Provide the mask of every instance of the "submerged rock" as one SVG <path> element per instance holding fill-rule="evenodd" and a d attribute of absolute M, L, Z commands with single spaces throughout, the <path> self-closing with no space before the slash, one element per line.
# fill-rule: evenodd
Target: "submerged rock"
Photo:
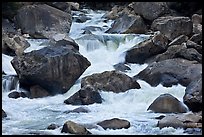
<path fill-rule="evenodd" d="M 46 128 L 49 130 L 53 130 L 60 127 L 60 126 L 55 124 L 51 124 Z"/>
<path fill-rule="evenodd" d="M 87 108 L 83 107 L 80 107 L 73 110 L 63 112 L 65 113 L 87 113 L 91 111 Z"/>
<path fill-rule="evenodd" d="M 147 110 L 152 110 L 153 112 L 162 113 L 184 113 L 188 111 L 188 109 L 176 98 L 170 94 L 166 93 L 167 94 L 163 94 L 156 98 L 153 102 L 148 108 Z"/>

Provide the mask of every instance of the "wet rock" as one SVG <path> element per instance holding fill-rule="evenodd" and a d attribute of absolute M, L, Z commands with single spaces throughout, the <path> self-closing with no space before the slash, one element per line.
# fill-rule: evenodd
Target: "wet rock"
<path fill-rule="evenodd" d="M 15 57 L 11 62 L 19 77 L 19 81 L 21 86 L 23 87 L 27 87 L 29 89 L 31 86 L 38 85 L 45 89 L 46 90 L 52 95 L 54 95 L 60 93 L 64 93 L 68 91 L 74 84 L 75 82 L 81 75 L 86 69 L 86 68 L 90 66 L 90 62 L 78 52 L 78 50 L 71 45 L 53 45 L 41 49 L 39 50 L 32 51 L 23 55 L 19 57 Z"/>
<path fill-rule="evenodd" d="M 110 29 L 105 32 L 110 33 L 123 33 L 128 34 L 126 33 L 142 34 L 147 32 L 147 28 L 143 20 L 140 16 L 125 14 L 124 15 L 116 19 L 113 24 L 112 24 Z"/>
<path fill-rule="evenodd" d="M 33 85 L 35 86 L 31 86 L 30 89 L 30 93 L 29 98 L 33 99 L 34 98 L 39 98 L 46 97 L 50 95 L 49 92 L 40 86 L 38 85 Z"/>
<path fill-rule="evenodd" d="M 63 112 L 65 113 L 87 113 L 91 111 L 87 108 L 81 107 L 77 108 L 73 110 Z"/>
<path fill-rule="evenodd" d="M 54 124 L 50 124 L 47 128 L 49 130 L 53 130 L 60 127 L 60 126 L 53 123 Z"/>
<path fill-rule="evenodd" d="M 38 5 L 28 5 L 21 8 L 18 12 L 15 18 L 16 19 L 15 21 L 17 25 L 22 31 L 24 33 L 26 33 L 35 38 L 49 38 L 53 35 L 57 33 L 67 33 L 69 32 L 72 20 L 72 18 L 70 14 L 57 9 L 48 5 L 44 4 L 40 4 Z"/>
<path fill-rule="evenodd" d="M 16 99 L 22 96 L 21 95 L 19 92 L 15 91 L 12 92 L 7 95 L 9 96 L 7 97 Z"/>
<path fill-rule="evenodd" d="M 178 45 L 182 44 L 182 43 L 187 41 L 188 39 L 188 37 L 184 35 L 181 35 L 179 36 L 169 43 L 169 46 L 174 45 Z"/>
<path fill-rule="evenodd" d="M 202 122 L 201 124 L 202 118 L 202 116 L 200 116 L 194 113 L 190 112 L 189 113 L 175 114 L 170 114 L 165 116 L 165 117 L 158 121 L 157 127 L 158 126 L 160 128 L 168 127 L 179 128 L 185 128 L 183 129 L 190 128 L 202 128 Z"/>
<path fill-rule="evenodd" d="M 14 34 L 17 33 L 17 30 L 15 29 L 14 24 L 9 21 L 8 19 L 2 19 L 2 33 L 6 33 L 6 34 L 10 33 Z"/>
<path fill-rule="evenodd" d="M 196 80 L 194 80 L 187 86 L 185 90 L 185 94 L 183 98 L 184 102 L 189 108 L 190 110 L 194 112 L 198 112 L 198 111 L 202 110 L 202 78 L 200 74 L 200 78 L 199 76 Z"/>
<path fill-rule="evenodd" d="M 144 18 L 148 20 L 152 21 L 157 18 L 169 12 L 169 10 L 165 2 L 134 2 L 133 5 L 134 10 L 136 14 L 138 14 Z"/>
<path fill-rule="evenodd" d="M 180 56 L 179 56 L 182 51 L 187 49 L 186 45 L 184 44 L 180 44 L 182 45 L 175 45 L 169 46 L 165 52 L 154 56 L 147 60 L 146 62 L 148 62 L 148 64 L 153 63 L 155 61 L 157 62 L 169 59 L 177 58 L 178 57 L 182 57 Z"/>
<path fill-rule="evenodd" d="M 87 22 L 85 21 L 92 19 L 84 15 L 83 15 L 79 17 L 75 17 L 73 20 L 73 21 L 78 23 L 82 23 Z"/>
<path fill-rule="evenodd" d="M 116 64 L 112 67 L 116 68 L 114 69 L 118 71 L 127 72 L 128 70 L 132 70 L 130 68 L 123 63 L 117 63 L 119 64 Z"/>
<path fill-rule="evenodd" d="M 106 91 L 111 91 L 116 93 L 123 92 L 124 92 L 130 89 L 137 89 L 141 88 L 139 84 L 130 77 L 127 75 L 121 72 L 115 71 L 106 71 L 102 73 L 96 73 L 89 76 L 83 77 L 81 83 L 81 87 L 86 87 L 90 85 L 92 87 L 97 91 L 101 90 Z"/>
<path fill-rule="evenodd" d="M 10 52 L 16 53 L 13 55 L 15 55 L 19 56 L 23 54 L 24 50 L 29 47 L 30 47 L 30 45 L 26 40 L 25 38 L 19 35 L 15 35 L 10 37 L 6 34 L 3 34 L 2 37 L 2 43 L 3 43 L 2 47 L 3 53 L 10 55 Z"/>
<path fill-rule="evenodd" d="M 192 48 L 188 48 L 180 51 L 178 56 L 189 60 L 191 61 L 195 60 L 202 64 L 202 54 L 198 53 L 198 51 L 196 49 Z"/>
<path fill-rule="evenodd" d="M 202 35 L 202 24 L 193 24 L 193 32 L 194 34 L 201 33 Z"/>
<path fill-rule="evenodd" d="M 189 128 L 185 129 L 184 133 L 186 133 L 194 135 L 202 135 L 202 129 L 200 128 Z"/>
<path fill-rule="evenodd" d="M 6 112 L 2 109 L 2 118 L 8 117 L 7 116 Z"/>
<path fill-rule="evenodd" d="M 87 87 L 82 88 L 77 92 L 73 95 L 64 101 L 65 104 L 80 105 L 87 105 L 95 103 L 102 103 L 102 99 L 99 93 L 100 92 L 97 92 L 94 88 L 90 86 L 85 86 Z"/>
<path fill-rule="evenodd" d="M 193 24 L 189 17 L 176 16 L 168 16 L 164 17 L 160 17 L 153 21 L 152 26 L 151 24 L 151 29 L 155 31 L 159 31 L 163 34 L 170 40 L 172 41 L 172 40 L 181 35 L 184 35 L 189 36 L 192 32 L 193 28 Z M 169 31 L 166 31 L 167 30 Z"/>
<path fill-rule="evenodd" d="M 198 44 L 200 44 L 200 43 L 202 40 L 202 34 L 200 32 L 199 34 L 195 34 L 188 40 L 191 41 L 192 41 Z M 202 44 L 201 43 L 201 45 L 202 45 Z"/>
<path fill-rule="evenodd" d="M 187 48 L 193 48 L 197 50 L 201 55 L 202 53 L 202 45 L 200 45 L 190 40 L 188 40 L 186 44 Z"/>
<path fill-rule="evenodd" d="M 193 24 L 202 24 L 202 15 L 194 14 L 192 16 L 192 20 Z"/>
<path fill-rule="evenodd" d="M 184 59 L 179 58 L 175 58 L 173 59 L 169 59 L 158 62 L 153 62 L 153 63 L 148 65 L 145 69 L 138 73 L 134 78 L 143 80 L 150 84 L 152 86 L 156 86 L 161 83 L 168 83 L 168 81 L 163 81 L 166 80 L 161 78 L 165 75 L 163 74 L 168 75 L 168 76 L 178 80 L 178 83 L 176 84 L 182 84 L 180 85 L 186 86 L 191 82 L 197 79 L 202 73 L 202 64 L 200 64 L 196 61 L 191 61 Z"/>
<path fill-rule="evenodd" d="M 153 112 L 160 113 L 184 113 L 188 111 L 188 109 L 176 98 L 170 94 L 166 93 L 167 94 L 163 94 L 156 98 L 151 104 L 148 108 L 147 110 L 152 110 Z"/>
<path fill-rule="evenodd" d="M 66 121 L 68 122 L 65 122 L 61 131 L 62 133 L 65 132 L 63 133 L 68 133 L 82 135 L 89 135 L 92 133 L 88 131 L 85 127 L 81 125 L 71 121 Z"/>
<path fill-rule="evenodd" d="M 120 129 L 125 128 L 126 129 L 130 127 L 130 122 L 126 120 L 117 118 L 113 118 L 111 119 L 105 120 L 101 122 L 98 122 L 97 125 L 99 125 L 106 130 L 107 129 Z"/>
<path fill-rule="evenodd" d="M 157 34 L 152 38 L 148 40 L 142 42 L 137 45 L 136 45 L 132 48 L 127 51 L 126 54 L 125 59 L 127 63 L 135 63 L 142 64 L 146 62 L 144 61 L 151 57 L 160 53 L 163 53 L 168 47 L 168 40 L 163 34 L 159 33 L 160 34 Z"/>

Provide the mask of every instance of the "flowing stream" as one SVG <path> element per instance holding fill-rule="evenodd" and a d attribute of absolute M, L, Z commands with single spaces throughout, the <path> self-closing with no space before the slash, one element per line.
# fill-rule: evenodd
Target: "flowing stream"
<path fill-rule="evenodd" d="M 81 106 L 67 105 L 62 102 L 80 89 L 80 79 L 94 73 L 99 73 L 110 70 L 114 70 L 113 65 L 124 61 L 125 55 L 125 51 L 129 49 L 138 43 L 143 41 L 149 38 L 149 35 L 125 34 L 108 34 L 104 32 L 111 26 L 112 20 L 106 21 L 102 17 L 105 13 L 105 11 L 95 11 L 84 9 L 87 13 L 85 14 L 92 19 L 82 23 L 73 22 L 71 28 L 69 35 L 72 38 L 79 44 L 79 52 L 89 60 L 91 64 L 67 93 L 54 96 L 34 99 L 24 98 L 13 99 L 8 97 L 8 94 L 14 90 L 23 91 L 19 86 L 18 82 L 15 77 L 16 73 L 10 63 L 12 57 L 2 54 L 2 69 L 7 74 L 2 76 L 2 107 L 7 114 L 6 118 L 2 119 L 2 135 L 29 134 L 65 135 L 69 133 L 61 133 L 61 130 L 64 123 L 69 120 L 86 125 L 95 125 L 93 126 L 89 126 L 88 130 L 93 134 L 100 135 L 148 135 L 146 134 L 157 135 L 186 134 L 187 133 L 183 133 L 183 129 L 166 128 L 160 129 L 156 126 L 158 121 L 154 118 L 166 114 L 160 113 L 153 113 L 146 110 L 152 102 L 160 95 L 164 93 L 170 93 L 181 101 L 185 91 L 185 87 L 179 85 L 168 88 L 159 85 L 156 87 L 152 87 L 144 81 L 138 79 L 138 83 L 141 85 L 141 89 L 132 89 L 122 93 L 117 93 L 101 91 L 99 92 L 104 100 L 101 104 L 83 105 L 83 106 L 91 111 L 87 113 L 64 113 L 65 111 L 72 110 Z M 101 127 L 96 125 L 96 123 L 105 120 L 113 118 L 117 118 L 129 120 L 131 126 L 127 129 L 116 129 L 118 130 L 108 129 L 105 130 Z M 147 64 L 142 65 L 134 64 L 129 64 L 130 70 L 125 73 L 130 76 L 135 75 L 145 68 Z M 32 45 L 25 51 L 28 52 L 44 47 L 40 44 L 47 40 L 35 40 L 31 39 L 27 41 Z M 94 26 L 91 34 L 82 34 L 87 26 Z M 61 126 L 54 130 L 48 130 L 47 127 L 53 123 Z M 79 16 L 82 12 L 77 11 L 73 12 L 73 17 Z"/>

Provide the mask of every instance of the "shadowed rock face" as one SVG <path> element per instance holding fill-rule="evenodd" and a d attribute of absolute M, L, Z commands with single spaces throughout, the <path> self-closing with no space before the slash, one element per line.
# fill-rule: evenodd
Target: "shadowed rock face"
<path fill-rule="evenodd" d="M 155 31 L 156 30 L 160 31 L 163 34 L 170 40 L 172 40 L 179 36 L 183 34 L 183 35 L 187 35 L 187 36 L 191 34 L 193 28 L 193 24 L 189 17 L 185 17 L 175 16 L 177 17 L 171 16 L 168 16 L 164 17 L 160 17 L 153 21 L 151 27 L 151 29 Z"/>
<path fill-rule="evenodd" d="M 86 69 L 89 65 L 90 67 L 90 62 L 77 51 L 79 50 L 75 49 L 72 45 L 54 46 L 56 45 L 52 46 L 46 47 L 45 48 L 27 53 L 19 57 L 15 57 L 12 61 L 12 64 L 17 73 L 19 77 L 19 81 L 21 86 L 27 88 L 34 85 L 39 85 L 53 95 L 59 93 L 64 93 L 68 91 L 75 82 Z"/>
<path fill-rule="evenodd" d="M 198 79 L 193 81 L 187 86 L 185 90 L 185 94 L 183 98 L 184 102 L 189 108 L 191 111 L 196 112 L 201 111 L 202 109 L 202 105 L 203 107 L 202 102 L 202 77 L 198 78 Z"/>
<path fill-rule="evenodd" d="M 175 58 L 173 59 L 169 59 L 158 62 L 155 62 L 149 65 L 143 70 L 135 76 L 133 76 L 137 79 L 140 79 L 145 81 L 151 85 L 152 86 L 156 86 L 159 84 L 171 86 L 171 85 L 180 84 L 184 86 L 187 86 L 188 84 L 196 79 L 201 76 L 202 72 L 202 65 L 195 61 L 191 61 L 179 58 Z M 167 77 L 169 78 L 164 78 L 164 76 Z M 172 78 L 172 80 L 168 80 Z M 177 83 L 176 81 L 177 79 Z"/>
<path fill-rule="evenodd" d="M 40 4 L 38 5 L 30 5 L 22 7 L 18 12 L 15 18 L 16 19 L 15 21 L 17 25 L 22 31 L 24 33 L 30 34 L 32 37 L 37 38 L 50 38 L 53 34 L 58 33 L 67 33 L 69 32 L 72 20 L 72 18 L 70 14 L 57 9 L 45 4 Z"/>
<path fill-rule="evenodd" d="M 89 86 L 82 88 L 77 92 L 73 95 L 64 101 L 65 104 L 80 105 L 87 105 L 95 103 L 102 103 L 102 99 L 98 91 L 96 91 L 93 87 Z"/>
<path fill-rule="evenodd" d="M 147 110 L 151 110 L 155 112 L 162 113 L 183 113 L 187 112 L 188 109 L 176 98 L 170 94 L 163 94 L 161 95 L 153 101 L 153 103 L 149 106 Z"/>

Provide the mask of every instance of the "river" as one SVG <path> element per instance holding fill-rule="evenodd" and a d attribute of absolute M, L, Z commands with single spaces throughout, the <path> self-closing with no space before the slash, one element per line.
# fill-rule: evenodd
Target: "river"
<path fill-rule="evenodd" d="M 115 118 L 125 119 L 129 121 L 131 126 L 127 129 L 116 129 L 118 130 L 108 129 L 105 130 L 99 126 L 95 126 L 94 128 L 87 128 L 92 134 L 101 135 L 163 135 L 188 134 L 183 132 L 183 129 L 175 129 L 171 127 L 160 129 L 156 127 L 158 120 L 154 118 L 166 114 L 160 113 L 155 113 L 147 111 L 147 109 L 152 102 L 160 95 L 164 93 L 170 93 L 181 101 L 185 92 L 185 87 L 179 85 L 173 86 L 169 88 L 159 85 L 156 87 L 152 87 L 144 81 L 140 80 L 136 81 L 140 84 L 141 89 L 132 89 L 122 93 L 117 93 L 100 91 L 100 95 L 105 100 L 100 104 L 82 105 L 91 111 L 87 113 L 64 113 L 65 111 L 74 109 L 81 106 L 76 106 L 64 104 L 63 101 L 69 97 L 80 89 L 80 79 L 94 73 L 99 73 L 110 70 L 114 70 L 113 65 L 124 61 L 125 57 L 125 51 L 129 49 L 138 43 L 143 41 L 149 38 L 149 35 L 127 34 L 108 34 L 104 32 L 112 25 L 110 24 L 114 22 L 110 20 L 104 22 L 103 16 L 106 12 L 101 10 L 95 11 L 88 9 L 83 9 L 86 11 L 86 15 L 92 19 L 82 23 L 73 22 L 71 28 L 69 35 L 72 38 L 79 44 L 79 52 L 91 62 L 91 66 L 86 69 L 86 70 L 67 93 L 48 97 L 34 99 L 24 98 L 13 99 L 8 97 L 11 87 L 19 91 L 23 91 L 23 89 L 19 88 L 19 83 L 14 78 L 16 74 L 10 63 L 12 57 L 2 54 L 2 69 L 7 74 L 2 76 L 2 107 L 7 114 L 6 118 L 2 119 L 2 135 L 26 135 L 30 134 L 53 135 L 65 135 L 69 133 L 61 133 L 61 130 L 64 123 L 69 120 L 82 124 L 94 125 L 98 122 L 108 119 Z M 140 65 L 138 64 L 129 64 L 130 70 L 124 73 L 130 76 L 134 76 L 146 67 L 147 64 Z M 28 52 L 39 49 L 45 46 L 39 46 L 47 40 L 38 40 L 30 39 L 28 40 L 31 45 L 32 46 L 25 50 Z M 88 26 L 94 26 L 97 28 L 91 32 L 93 34 L 82 34 L 84 30 L 83 29 Z M 48 130 L 47 126 L 53 123 L 61 126 L 54 130 Z M 79 11 L 73 11 L 73 17 L 81 16 L 79 15 L 83 13 Z M 14 86 L 10 83 L 14 81 Z"/>

